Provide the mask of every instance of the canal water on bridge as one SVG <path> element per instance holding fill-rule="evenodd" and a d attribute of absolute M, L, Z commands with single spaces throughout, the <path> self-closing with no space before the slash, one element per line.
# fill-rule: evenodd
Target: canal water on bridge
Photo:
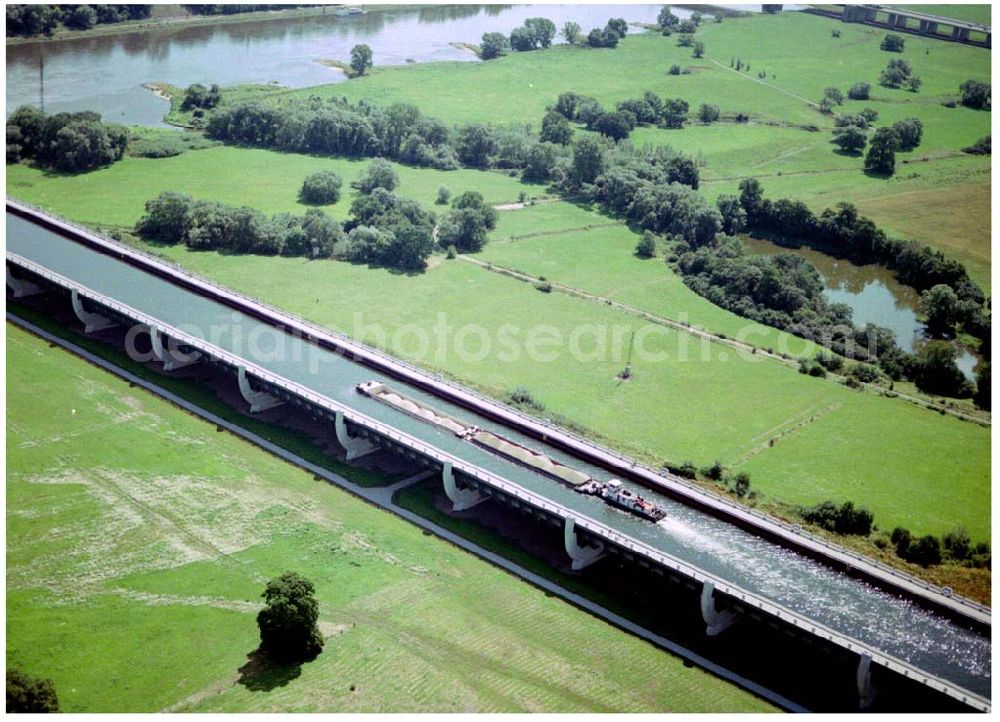
<path fill-rule="evenodd" d="M 458 418 L 498 431 L 515 440 L 538 449 L 539 443 L 396 380 L 388 378 L 339 355 L 323 351 L 214 302 L 7 213 L 7 249 L 116 300 L 242 356 L 277 374 L 407 433 L 620 532 L 790 610 L 984 697 L 990 698 L 990 640 L 941 617 L 703 513 L 642 488 L 640 492 L 668 510 L 669 518 L 656 525 L 614 509 L 593 497 L 583 496 L 544 476 L 510 462 L 355 391 L 357 383 L 376 379 Z M 558 452 L 545 449 L 553 457 L 604 480 L 608 474 Z"/>

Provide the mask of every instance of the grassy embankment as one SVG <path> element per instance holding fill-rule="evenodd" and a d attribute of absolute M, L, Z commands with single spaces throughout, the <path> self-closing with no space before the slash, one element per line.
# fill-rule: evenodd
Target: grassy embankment
<path fill-rule="evenodd" d="M 54 680 L 64 711 L 152 711 L 169 708 L 197 711 L 571 711 L 764 711 L 768 705 L 647 645 L 366 504 L 145 393 L 17 329 L 8 326 L 7 663 Z M 292 566 L 316 582 L 327 649 L 318 659 L 299 668 L 275 670 L 246 662 L 258 642 L 254 617 L 265 580 Z M 52 379 L 74 380 L 53 386 Z"/>
<path fill-rule="evenodd" d="M 792 503 L 814 503 L 828 498 L 847 499 L 869 506 L 884 529 L 902 523 L 915 531 L 941 533 L 961 523 L 978 539 L 989 536 L 988 519 L 981 502 L 988 493 L 989 430 L 891 400 L 850 391 L 830 382 L 809 378 L 777 363 L 737 357 L 731 349 L 670 330 L 649 339 L 648 349 L 670 354 L 668 362 L 635 360 L 635 379 L 623 385 L 614 378 L 624 365 L 624 349 L 596 360 L 563 356 L 557 364 L 536 363 L 524 354 L 514 362 L 500 361 L 496 342 L 501 325 L 515 323 L 524 339 L 532 323 L 552 324 L 567 340 L 573 330 L 595 324 L 609 335 L 643 327 L 637 319 L 606 307 L 560 294 L 541 294 L 531 286 L 459 261 L 435 261 L 426 273 L 412 276 L 343 263 L 197 253 L 178 248 L 157 251 L 226 285 L 258 296 L 317 322 L 334 327 L 501 396 L 516 385 L 529 388 L 555 413 L 649 462 L 690 460 L 705 466 L 716 460 L 748 470 L 765 497 Z M 333 168 L 351 180 L 364 163 L 233 148 L 210 148 L 162 160 L 127 159 L 110 168 L 78 176 L 48 177 L 24 165 L 7 169 L 10 192 L 76 220 L 106 226 L 130 226 L 141 214 L 143 201 L 168 188 L 230 203 L 247 203 L 268 212 L 301 211 L 295 196 L 301 177 L 320 168 Z M 743 322 L 694 296 L 658 262 L 642 262 L 630 255 L 633 242 L 617 228 L 609 227 L 488 246 L 487 257 L 529 252 L 533 242 L 567 255 L 562 271 L 552 276 L 607 292 L 608 270 L 624 267 L 635 283 L 623 284 L 622 299 L 670 314 L 688 313 L 691 322 L 733 331 Z M 470 171 L 440 172 L 401 167 L 401 192 L 431 206 L 441 181 L 457 192 L 477 188 L 493 203 L 511 199 L 526 186 L 502 174 Z M 416 356 L 412 338 L 400 329 L 432 329 L 441 311 L 455 329 L 471 322 L 485 328 L 494 341 L 493 352 L 483 361 L 460 357 L 451 347 L 443 355 L 432 345 Z M 592 215 L 561 202 L 503 214 L 502 227 L 552 230 Z M 335 215 L 344 217 L 349 198 L 332 207 Z M 583 336 L 582 350 L 595 350 L 595 340 Z M 900 478 L 910 479 L 907 494 L 899 494 Z M 621 260 L 612 266 L 612 248 Z M 677 357 L 686 346 L 687 360 Z"/>

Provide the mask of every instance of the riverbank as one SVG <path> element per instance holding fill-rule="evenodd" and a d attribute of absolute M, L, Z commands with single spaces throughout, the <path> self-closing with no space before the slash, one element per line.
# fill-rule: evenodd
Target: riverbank
<path fill-rule="evenodd" d="M 6 38 L 7 46 L 54 42 L 120 34 L 131 34 L 163 29 L 197 27 L 211 25 L 226 25 L 282 19 L 304 18 L 333 15 L 335 10 L 344 5 L 327 5 L 243 13 L 232 15 L 213 15 L 207 16 L 190 14 L 179 5 L 158 7 L 176 7 L 186 15 L 162 15 L 137 21 L 128 21 L 120 23 L 97 25 L 87 30 L 71 30 L 61 27 L 50 36 L 36 36 L 28 38 Z M 413 8 L 428 7 L 427 5 L 378 5 L 366 7 L 366 13 L 381 12 L 403 8 Z"/>

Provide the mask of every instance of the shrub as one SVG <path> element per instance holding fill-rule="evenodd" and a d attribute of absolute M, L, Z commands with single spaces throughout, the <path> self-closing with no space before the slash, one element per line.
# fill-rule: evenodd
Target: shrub
<path fill-rule="evenodd" d="M 642 258 L 651 258 L 655 256 L 657 249 L 655 235 L 648 231 L 646 231 L 638 242 L 636 248 L 636 255 Z"/>
<path fill-rule="evenodd" d="M 873 383 L 877 381 L 880 375 L 876 366 L 864 363 L 857 363 L 850 368 L 848 372 L 848 376 L 861 383 Z"/>
<path fill-rule="evenodd" d="M 538 411 L 543 411 L 545 408 L 544 404 L 537 400 L 526 387 L 518 386 L 508 393 L 508 401 L 516 406 L 525 407 Z"/>
<path fill-rule="evenodd" d="M 388 191 L 394 190 L 399 185 L 399 176 L 389 162 L 380 158 L 375 158 L 371 162 L 363 173 L 352 185 L 363 193 L 370 193 L 377 188 L 382 188 Z"/>
<path fill-rule="evenodd" d="M 991 84 L 977 80 L 969 79 L 960 85 L 962 104 L 968 107 L 978 109 L 984 109 L 991 105 Z"/>
<path fill-rule="evenodd" d="M 722 480 L 725 470 L 721 462 L 717 460 L 713 465 L 704 471 L 704 475 L 709 479 L 715 481 Z"/>
<path fill-rule="evenodd" d="M 884 51 L 895 52 L 902 52 L 904 49 L 905 41 L 902 36 L 890 33 L 884 37 L 880 44 L 880 49 Z"/>
<path fill-rule="evenodd" d="M 942 557 L 940 541 L 934 535 L 926 535 L 910 543 L 907 553 L 906 560 L 924 567 L 934 566 L 940 564 Z"/>
<path fill-rule="evenodd" d="M 853 502 L 848 501 L 838 506 L 833 501 L 826 501 L 809 508 L 803 509 L 801 513 L 804 519 L 825 529 L 843 535 L 855 535 L 866 536 L 871 532 L 873 524 L 873 514 L 863 507 L 855 507 Z"/>
<path fill-rule="evenodd" d="M 55 713 L 60 711 L 58 700 L 52 680 L 33 677 L 18 669 L 8 668 L 6 678 L 6 713 Z"/>
<path fill-rule="evenodd" d="M 816 358 L 817 363 L 830 372 L 837 373 L 843 369 L 844 363 L 843 357 L 832 353 L 827 353 L 821 351 Z"/>
<path fill-rule="evenodd" d="M 553 289 L 551 282 L 547 281 L 543 281 L 536 284 L 535 287 L 538 290 L 544 293 L 551 293 Z"/>
<path fill-rule="evenodd" d="M 848 98 L 854 100 L 867 100 L 870 96 L 870 84 L 866 82 L 856 82 L 848 89 Z"/>
<path fill-rule="evenodd" d="M 979 139 L 971 145 L 963 148 L 963 152 L 971 154 L 982 155 L 991 155 L 991 137 L 989 135 Z"/>
<path fill-rule="evenodd" d="M 667 467 L 668 471 L 680 477 L 693 480 L 697 478 L 697 469 L 693 463 L 689 461 L 687 461 L 681 465 L 668 465 Z"/>
<path fill-rule="evenodd" d="M 441 184 L 438 189 L 435 203 L 439 205 L 446 205 L 450 202 L 451 192 L 450 190 L 446 185 Z"/>
<path fill-rule="evenodd" d="M 342 180 L 340 176 L 330 171 L 321 171 L 310 175 L 304 180 L 299 196 L 303 202 L 316 205 L 326 205 L 335 203 L 340 199 Z"/>
<path fill-rule="evenodd" d="M 967 531 L 963 527 L 959 527 L 943 535 L 942 545 L 950 558 L 959 561 L 963 561 L 969 558 L 972 553 L 972 547 L 971 540 Z"/>

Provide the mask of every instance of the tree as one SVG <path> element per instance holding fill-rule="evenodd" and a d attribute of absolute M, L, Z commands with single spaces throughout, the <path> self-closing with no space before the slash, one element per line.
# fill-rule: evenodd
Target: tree
<path fill-rule="evenodd" d="M 573 129 L 570 125 L 568 120 L 561 114 L 554 111 L 550 111 L 543 118 L 541 126 L 540 140 L 544 142 L 549 142 L 561 145 L 568 145 L 571 141 L 573 133 Z"/>
<path fill-rule="evenodd" d="M 478 168 L 488 167 L 490 158 L 497 150 L 497 141 L 492 128 L 483 125 L 473 124 L 462 127 L 456 140 L 456 151 L 459 159 L 463 164 Z"/>
<path fill-rule="evenodd" d="M 523 52 L 535 50 L 537 46 L 535 34 L 527 27 L 522 26 L 514 28 L 510 35 L 509 44 L 514 51 Z"/>
<path fill-rule="evenodd" d="M 587 35 L 587 43 L 590 47 L 597 48 L 615 48 L 621 38 L 615 33 L 610 33 L 605 29 L 595 28 Z"/>
<path fill-rule="evenodd" d="M 67 27 L 78 30 L 84 30 L 92 28 L 96 24 L 97 18 L 96 11 L 90 5 L 75 5 L 64 15 L 63 22 Z"/>
<path fill-rule="evenodd" d="M 185 111 L 195 108 L 209 109 L 215 107 L 221 100 L 221 90 L 219 86 L 215 84 L 208 88 L 201 84 L 193 84 L 187 88 L 180 109 Z"/>
<path fill-rule="evenodd" d="M 895 52 L 903 52 L 905 43 L 903 36 L 889 33 L 884 37 L 880 44 L 880 49 L 884 51 Z"/>
<path fill-rule="evenodd" d="M 627 36 L 628 24 L 624 19 L 620 18 L 609 19 L 605 28 L 605 32 L 615 34 L 620 40 Z"/>
<path fill-rule="evenodd" d="M 867 136 L 863 129 L 854 125 L 834 129 L 834 143 L 840 147 L 842 151 L 849 153 L 859 154 L 864 148 L 867 142 Z"/>
<path fill-rule="evenodd" d="M 8 667 L 6 678 L 6 713 L 56 713 L 60 711 L 58 699 L 52 679 L 36 678 L 20 670 Z"/>
<path fill-rule="evenodd" d="M 536 43 L 542 48 L 549 48 L 556 34 L 556 28 L 553 22 L 546 18 L 536 17 L 525 20 L 524 25 L 532 31 Z"/>
<path fill-rule="evenodd" d="M 957 319 L 958 305 L 958 297 L 950 286 L 943 284 L 938 284 L 920 294 L 920 308 L 926 319 L 927 330 L 934 336 L 939 337 L 953 334 Z"/>
<path fill-rule="evenodd" d="M 655 256 L 657 248 L 656 239 L 655 235 L 649 231 L 645 231 L 637 244 L 635 252 L 638 257 L 647 259 Z"/>
<path fill-rule="evenodd" d="M 602 135 L 609 137 L 616 141 L 626 139 L 635 126 L 635 116 L 631 113 L 624 111 L 619 111 L 612 113 L 604 113 L 595 120 L 594 129 Z"/>
<path fill-rule="evenodd" d="M 672 28 L 680 22 L 679 18 L 672 13 L 670 6 L 663 6 L 659 12 L 657 19 L 657 25 L 661 28 Z"/>
<path fill-rule="evenodd" d="M 568 21 L 563 25 L 562 34 L 567 43 L 571 45 L 578 44 L 581 38 L 581 26 L 577 23 L 572 21 Z"/>
<path fill-rule="evenodd" d="M 991 84 L 973 79 L 969 79 L 960 85 L 962 104 L 968 107 L 976 109 L 983 109 L 991 106 Z"/>
<path fill-rule="evenodd" d="M 694 43 L 694 36 L 689 33 L 681 33 L 678 37 L 677 43 L 678 47 L 693 47 Z"/>
<path fill-rule="evenodd" d="M 870 84 L 865 82 L 857 82 L 850 87 L 848 93 L 848 98 L 855 100 L 867 100 L 870 96 Z"/>
<path fill-rule="evenodd" d="M 270 658 L 280 662 L 294 662 L 312 659 L 321 652 L 324 642 L 318 627 L 319 608 L 313 584 L 296 572 L 288 572 L 269 581 L 262 595 L 266 606 L 258 613 L 257 620 L 260 631 L 262 649 Z"/>
<path fill-rule="evenodd" d="M 604 171 L 604 155 L 602 147 L 597 141 L 590 138 L 584 138 L 574 145 L 570 175 L 573 183 L 577 188 L 584 184 L 590 184 Z"/>
<path fill-rule="evenodd" d="M 918 355 L 912 375 L 915 383 L 919 389 L 931 394 L 961 398 L 971 397 L 974 390 L 971 383 L 967 380 L 955 362 L 956 352 L 952 344 L 941 341 L 929 341 Z"/>
<path fill-rule="evenodd" d="M 445 248 L 453 245 L 459 252 L 477 252 L 486 245 L 488 232 L 496 227 L 497 219 L 497 211 L 491 206 L 485 203 L 481 194 L 477 192 L 465 192 L 454 201 L 452 210 L 443 216 L 438 227 L 438 244 Z"/>
<path fill-rule="evenodd" d="M 922 136 L 922 121 L 918 118 L 911 118 L 898 121 L 891 126 L 899 139 L 899 149 L 905 151 L 909 151 L 919 146 Z"/>
<path fill-rule="evenodd" d="M 991 400 L 990 396 L 991 388 L 991 368 L 989 363 L 982 364 L 977 373 L 977 378 L 976 391 L 974 397 L 974 402 L 978 407 L 987 411 L 991 410 Z"/>
<path fill-rule="evenodd" d="M 739 183 L 740 198 L 740 204 L 746 213 L 748 228 L 756 228 L 764 220 L 768 203 L 763 196 L 763 189 L 759 181 L 754 178 L 746 178 Z"/>
<path fill-rule="evenodd" d="M 922 85 L 922 80 L 919 76 L 911 75 L 906 81 L 906 85 L 909 91 L 917 93 Z"/>
<path fill-rule="evenodd" d="M 147 240 L 168 244 L 184 243 L 193 222 L 193 202 L 190 196 L 172 192 L 163 192 L 155 199 L 150 200 L 145 203 L 146 214 L 136 224 L 136 233 Z"/>
<path fill-rule="evenodd" d="M 698 41 L 693 44 L 693 49 L 692 56 L 695 58 L 701 58 L 704 56 L 705 46 L 703 42 Z"/>
<path fill-rule="evenodd" d="M 451 195 L 450 189 L 446 185 L 441 184 L 438 189 L 435 203 L 439 205 L 448 205 Z"/>
<path fill-rule="evenodd" d="M 399 185 L 399 177 L 391 163 L 381 158 L 376 158 L 371 162 L 363 173 L 352 185 L 363 193 L 370 193 L 377 188 L 382 188 L 388 191 L 394 190 Z"/>
<path fill-rule="evenodd" d="M 340 199 L 342 180 L 340 176 L 330 171 L 321 171 L 310 175 L 304 181 L 300 193 L 301 200 L 307 203 L 318 205 L 334 204 Z"/>
<path fill-rule="evenodd" d="M 718 120 L 720 116 L 720 112 L 718 106 L 710 104 L 702 104 L 699 108 L 698 117 L 701 122 L 706 125 Z"/>
<path fill-rule="evenodd" d="M 687 119 L 689 111 L 689 104 L 684 100 L 679 98 L 677 99 L 665 99 L 663 109 L 661 115 L 661 123 L 664 128 L 681 128 Z"/>
<path fill-rule="evenodd" d="M 728 235 L 736 235 L 744 230 L 747 224 L 747 215 L 739 200 L 735 195 L 723 194 L 717 198 L 717 207 L 722 219 L 722 229 Z"/>
<path fill-rule="evenodd" d="M 834 103 L 838 105 L 843 105 L 844 101 L 844 95 L 842 91 L 835 87 L 828 87 L 824 89 L 824 98 L 828 98 Z"/>
<path fill-rule="evenodd" d="M 373 64 L 373 56 L 372 49 L 366 44 L 358 44 L 353 47 L 351 51 L 351 56 L 350 65 L 356 75 L 363 76 L 366 72 Z"/>
<path fill-rule="evenodd" d="M 906 60 L 900 58 L 890 60 L 886 67 L 882 72 L 880 76 L 880 84 L 889 87 L 899 87 L 909 79 L 912 74 L 912 68 Z"/>
<path fill-rule="evenodd" d="M 497 32 L 488 32 L 483 35 L 481 41 L 481 59 L 486 60 L 493 59 L 507 54 L 510 49 L 510 45 L 507 38 L 504 34 Z"/>
<path fill-rule="evenodd" d="M 865 160 L 865 170 L 882 175 L 892 175 L 895 170 L 895 151 L 899 144 L 898 135 L 890 128 L 877 128 L 869 146 Z"/>

